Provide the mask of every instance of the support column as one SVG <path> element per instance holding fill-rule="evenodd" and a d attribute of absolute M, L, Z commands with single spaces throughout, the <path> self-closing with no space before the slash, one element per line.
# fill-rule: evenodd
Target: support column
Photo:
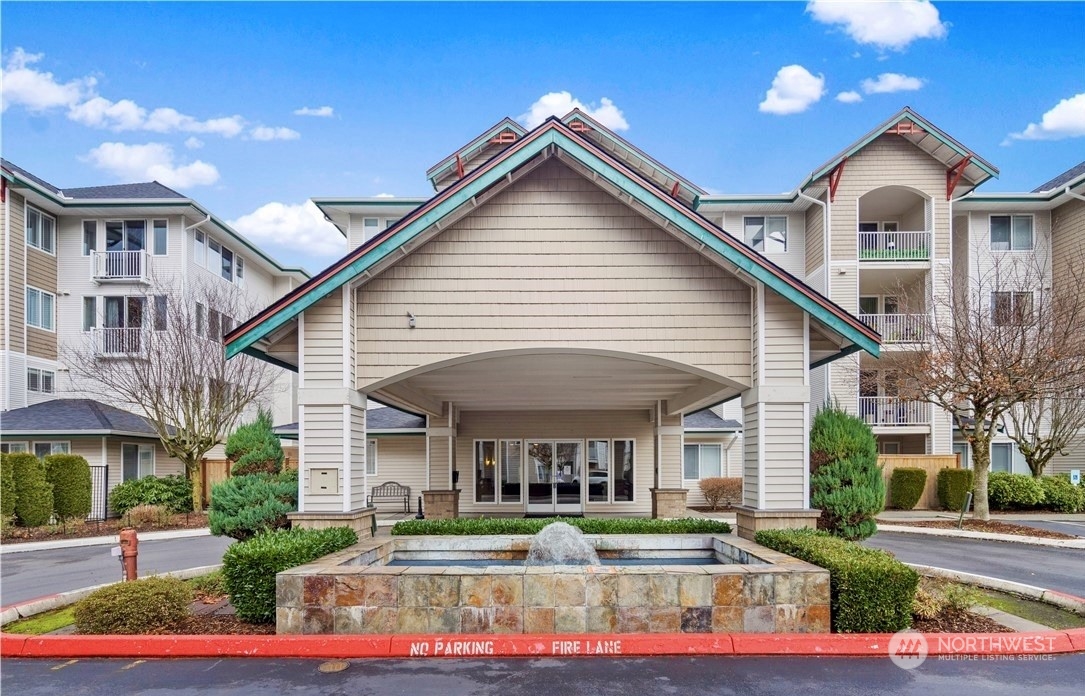
<path fill-rule="evenodd" d="M 682 483 L 682 464 L 684 433 L 681 414 L 665 415 L 662 403 L 657 402 L 655 417 L 655 447 L 656 487 L 652 489 L 652 518 L 680 518 L 686 516 L 686 504 L 687 492 Z"/>
<path fill-rule="evenodd" d="M 423 511 L 427 519 L 443 519 L 459 517 L 459 488 L 453 483 L 454 473 L 456 469 L 456 428 L 455 407 L 446 401 L 443 408 L 443 414 L 440 418 L 431 416 L 427 420 L 427 454 L 428 490 L 423 491 Z"/>

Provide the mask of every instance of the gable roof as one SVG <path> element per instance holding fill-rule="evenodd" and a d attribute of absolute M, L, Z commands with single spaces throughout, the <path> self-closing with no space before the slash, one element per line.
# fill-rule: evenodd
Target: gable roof
<path fill-rule="evenodd" d="M 1061 188 L 1071 184 L 1081 177 L 1085 177 L 1085 160 L 1079 164 L 1062 173 L 1034 189 L 1032 193 L 1039 193 L 1046 192 Z"/>
<path fill-rule="evenodd" d="M 156 181 L 148 182 L 86 187 L 65 189 L 60 192 L 66 197 L 76 199 L 165 199 L 170 198 L 185 199 L 185 196 Z"/>
<path fill-rule="evenodd" d="M 703 216 L 682 204 L 662 189 L 553 117 L 397 222 L 227 334 L 227 358 L 243 352 L 267 359 L 266 355 L 254 345 L 334 291 L 368 271 L 426 231 L 440 231 L 450 215 L 475 201 L 477 196 L 535 158 L 561 154 L 590 170 L 600 183 L 605 182 L 625 196 L 623 200 L 643 215 L 655 218 L 660 226 L 686 235 L 693 242 L 719 255 L 737 271 L 767 286 L 855 345 L 851 350 L 862 349 L 876 356 L 879 352 L 879 335 L 858 319 L 774 263 L 730 235 Z"/>
<path fill-rule="evenodd" d="M 479 155 L 492 145 L 497 144 L 491 142 L 501 134 L 507 131 L 512 133 L 515 139 L 522 137 L 528 132 L 520 124 L 508 117 L 506 117 L 464 146 L 442 160 L 426 171 L 427 178 L 436 190 L 439 185 L 438 181 L 445 173 L 455 167 L 458 157 L 462 163 L 466 163 Z"/>
<path fill-rule="evenodd" d="M 4 437 L 23 436 L 119 435 L 158 438 L 156 432 L 144 418 L 133 413 L 90 399 L 55 399 L 26 407 L 7 411 L 2 414 L 3 432 Z"/>
<path fill-rule="evenodd" d="M 803 190 L 829 173 L 843 161 L 859 152 L 877 138 L 907 120 L 920 128 L 916 130 L 909 128 L 902 132 L 897 128 L 898 133 L 948 167 L 952 167 L 969 157 L 971 162 L 965 167 L 964 175 L 975 187 L 991 178 L 998 178 L 998 169 L 907 106 L 901 110 L 850 145 L 821 166 L 815 169 L 798 189 Z"/>
<path fill-rule="evenodd" d="M 694 413 L 683 415 L 683 425 L 686 430 L 701 431 L 740 431 L 744 428 L 741 422 L 731 419 L 723 419 L 710 409 L 705 409 Z"/>

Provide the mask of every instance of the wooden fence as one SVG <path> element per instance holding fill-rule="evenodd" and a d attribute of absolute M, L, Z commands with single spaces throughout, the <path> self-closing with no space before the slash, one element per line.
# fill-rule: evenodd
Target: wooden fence
<path fill-rule="evenodd" d="M 939 504 L 937 494 L 937 480 L 938 472 L 944 468 L 960 468 L 958 454 L 950 455 L 879 455 L 879 463 L 882 467 L 888 497 L 889 483 L 893 470 L 897 468 L 922 468 L 928 473 L 923 494 L 914 509 L 921 510 L 939 509 Z"/>
<path fill-rule="evenodd" d="M 230 474 L 231 463 L 225 459 L 205 459 L 201 460 L 200 479 L 204 507 L 209 506 L 211 495 L 211 490 L 213 486 L 229 478 Z M 284 447 L 283 469 L 298 469 L 298 447 Z"/>

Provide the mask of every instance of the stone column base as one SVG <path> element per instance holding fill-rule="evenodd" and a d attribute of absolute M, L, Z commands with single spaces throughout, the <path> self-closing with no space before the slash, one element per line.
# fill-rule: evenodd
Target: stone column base
<path fill-rule="evenodd" d="M 683 518 L 687 516 L 686 502 L 688 491 L 684 489 L 662 489 L 654 488 L 650 490 L 652 497 L 652 518 Z"/>
<path fill-rule="evenodd" d="M 374 535 L 376 524 L 376 507 L 369 507 L 347 512 L 293 512 L 287 514 L 292 526 L 307 529 L 322 529 L 334 527 L 349 527 L 355 530 L 359 540 L 370 538 Z"/>
<path fill-rule="evenodd" d="M 790 509 L 768 510 L 759 509 L 746 506 L 735 506 L 738 529 L 738 536 L 745 539 L 754 540 L 755 532 L 767 529 L 794 529 L 807 527 L 816 529 L 817 521 L 821 514 L 821 510 L 807 509 Z"/>
<path fill-rule="evenodd" d="M 426 519 L 451 519 L 459 517 L 459 505 L 460 489 L 453 490 L 433 490 L 423 491 L 423 511 Z"/>

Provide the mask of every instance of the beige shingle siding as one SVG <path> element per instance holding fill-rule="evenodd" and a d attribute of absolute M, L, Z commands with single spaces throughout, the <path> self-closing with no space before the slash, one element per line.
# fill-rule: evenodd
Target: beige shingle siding
<path fill-rule="evenodd" d="M 760 439 L 758 405 L 752 404 L 744 407 L 744 414 L 743 421 L 744 425 L 743 436 L 744 453 L 743 478 L 743 505 L 759 508 L 759 467 L 758 450 Z"/>
<path fill-rule="evenodd" d="M 342 487 L 347 483 L 341 479 L 344 474 L 344 410 L 342 405 L 316 405 L 310 404 L 303 407 L 304 446 L 305 472 L 301 485 L 305 501 L 305 512 L 341 512 L 343 508 Z M 320 494 L 311 492 L 311 469 L 335 468 L 339 471 L 341 494 Z M 311 386 L 306 375 L 306 385 Z"/>
<path fill-rule="evenodd" d="M 306 310 L 304 316 L 303 345 L 304 354 L 303 363 L 304 388 L 335 387 L 343 387 L 344 360 L 342 298 L 342 292 L 337 290 Z"/>
<path fill-rule="evenodd" d="M 9 320 L 10 332 L 4 347 L 17 352 L 25 352 L 25 263 L 26 259 L 25 226 L 25 198 L 9 189 L 7 204 L 10 208 L 9 217 L 10 226 L 4 231 L 9 237 L 7 241 L 7 250 L 11 257 L 7 258 L 9 275 L 5 278 L 5 290 L 8 294 L 10 316 Z"/>
<path fill-rule="evenodd" d="M 454 439 L 447 436 L 427 437 L 429 452 L 429 484 L 426 490 L 446 490 L 451 488 L 450 473 L 450 461 L 451 449 L 454 445 Z M 469 449 L 467 462 L 471 461 Z M 465 502 L 461 500 L 461 510 Z M 460 481 L 461 488 L 466 484 Z M 462 438 L 459 442 L 465 442 Z"/>
<path fill-rule="evenodd" d="M 372 438 L 377 440 L 377 474 L 368 478 L 370 491 L 376 486 L 392 480 L 411 488 L 411 509 L 417 511 L 417 499 L 429 486 L 426 479 L 426 439 L 424 435 L 397 435 Z M 373 501 L 377 508 L 389 511 L 399 511 L 403 506 L 397 501 Z"/>
<path fill-rule="evenodd" d="M 824 226 L 825 217 L 823 208 L 813 203 L 805 212 L 806 241 L 805 246 L 805 268 L 807 276 L 812 274 L 825 263 L 824 254 L 825 233 Z"/>
<path fill-rule="evenodd" d="M 1052 211 L 1052 232 L 1053 278 L 1056 285 L 1068 278 L 1068 271 L 1072 264 L 1082 264 L 1082 254 L 1085 250 L 1085 201 L 1073 200 Z"/>
<path fill-rule="evenodd" d="M 350 417 L 351 449 L 351 480 L 350 505 L 352 510 L 359 509 L 365 506 L 366 437 L 366 411 L 362 408 L 351 406 L 349 410 Z"/>
<path fill-rule="evenodd" d="M 772 445 L 765 453 L 764 495 L 767 508 L 802 508 L 808 506 L 803 498 L 804 454 L 806 447 L 804 409 L 802 404 L 766 403 L 764 407 L 764 435 L 767 443 L 771 441 Z"/>
<path fill-rule="evenodd" d="M 803 313 L 788 300 L 770 290 L 765 291 L 765 361 L 766 373 L 764 381 L 768 383 L 789 383 L 803 385 L 806 366 L 803 361 L 805 340 Z"/>
<path fill-rule="evenodd" d="M 548 345 L 608 349 L 653 355 L 697 366 L 742 381 L 749 381 L 748 287 L 559 163 L 546 164 L 363 287 L 358 291 L 358 385 L 362 387 L 416 366 L 477 352 Z M 407 328 L 406 312 L 417 316 L 417 329 Z"/>

